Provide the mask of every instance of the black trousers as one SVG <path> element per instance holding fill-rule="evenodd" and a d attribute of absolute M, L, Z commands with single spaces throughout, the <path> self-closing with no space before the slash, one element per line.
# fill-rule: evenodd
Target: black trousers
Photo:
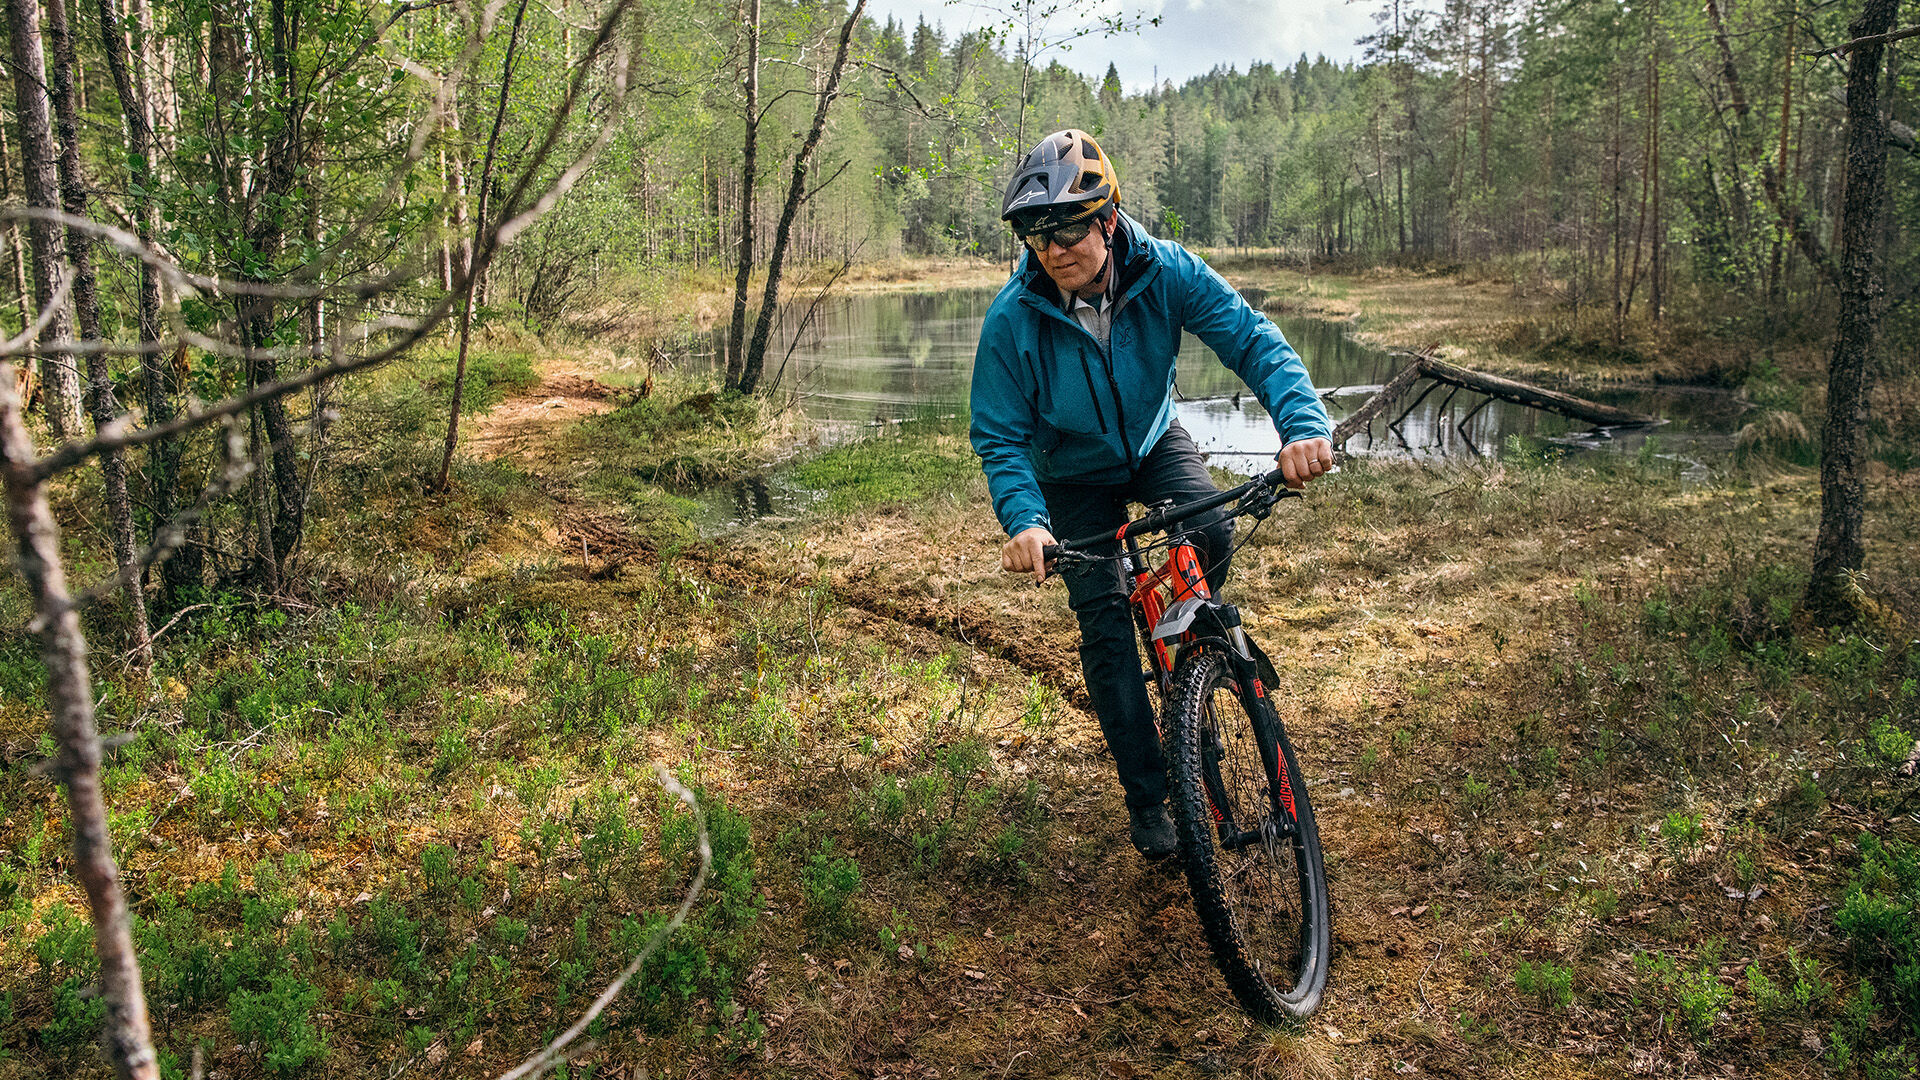
<path fill-rule="evenodd" d="M 1064 567 L 1070 606 L 1078 620 L 1081 634 L 1080 655 L 1087 688 L 1130 807 L 1159 805 L 1166 797 L 1165 767 L 1128 599 L 1129 590 L 1117 561 Z M 1191 436 L 1176 420 L 1143 460 L 1128 483 L 1112 485 L 1042 483 L 1041 488 L 1057 539 L 1070 540 L 1116 530 L 1129 518 L 1128 502 L 1150 504 L 1169 499 L 1179 504 L 1210 495 L 1217 490 Z M 1211 588 L 1217 596 L 1228 571 L 1233 521 L 1221 510 L 1201 517 L 1195 541 Z M 1117 554 L 1120 545 L 1114 542 L 1101 553 Z"/>

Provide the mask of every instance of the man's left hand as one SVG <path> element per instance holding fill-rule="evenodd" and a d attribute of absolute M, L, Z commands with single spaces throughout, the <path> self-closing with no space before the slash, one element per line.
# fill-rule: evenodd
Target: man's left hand
<path fill-rule="evenodd" d="M 1325 438 L 1311 438 L 1293 442 L 1286 445 L 1277 457 L 1286 485 L 1293 490 L 1302 489 L 1307 482 L 1331 471 L 1334 463 L 1331 441 Z"/>

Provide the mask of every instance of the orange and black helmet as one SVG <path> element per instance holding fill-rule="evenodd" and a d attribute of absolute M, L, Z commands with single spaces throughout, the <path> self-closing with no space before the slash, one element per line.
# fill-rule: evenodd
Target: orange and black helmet
<path fill-rule="evenodd" d="M 1002 216 L 1020 236 L 1056 229 L 1092 217 L 1109 218 L 1120 199 L 1119 183 L 1111 162 L 1091 135 L 1078 129 L 1068 129 L 1045 136 L 1021 161 L 1006 190 Z"/>

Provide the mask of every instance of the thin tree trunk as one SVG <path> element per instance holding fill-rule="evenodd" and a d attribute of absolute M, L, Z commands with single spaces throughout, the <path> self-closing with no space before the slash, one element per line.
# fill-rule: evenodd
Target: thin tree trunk
<path fill-rule="evenodd" d="M 740 389 L 744 392 L 754 392 L 763 376 L 765 353 L 773 319 L 778 310 L 778 295 L 784 258 L 795 219 L 804 197 L 809 164 L 823 134 L 829 110 L 838 93 L 838 86 L 846 65 L 852 34 L 866 6 L 866 0 L 856 0 L 842 28 L 833 64 L 825 86 L 820 92 L 812 125 L 795 160 L 787 196 L 775 235 L 761 308 L 751 343 L 744 361 Z"/>
<path fill-rule="evenodd" d="M 78 108 L 75 92 L 75 51 L 63 0 L 51 0 L 48 6 L 47 37 L 53 56 L 52 98 L 60 142 L 59 167 L 65 212 L 78 218 L 87 215 L 88 188 L 79 157 Z M 126 456 L 116 449 L 103 454 L 100 460 L 112 547 L 128 606 L 128 632 L 136 665 L 143 669 L 151 666 L 151 651 L 127 478 Z M 93 239 L 83 230 L 69 229 L 66 238 L 73 277 L 73 296 L 81 340 L 98 342 L 104 339 L 92 257 Z M 103 430 L 119 415 L 107 355 L 97 352 L 88 355 L 88 400 L 96 431 Z"/>
<path fill-rule="evenodd" d="M 271 80 L 279 113 L 277 126 L 266 140 L 263 163 L 247 177 L 243 231 L 254 254 L 263 266 L 270 266 L 282 250 L 293 219 L 291 192 L 298 186 L 308 137 L 305 128 L 310 88 L 295 70 L 297 20 L 282 0 L 270 0 L 270 34 L 263 77 Z M 284 563 L 293 557 L 303 538 L 306 495 L 293 427 L 283 397 L 264 400 L 258 410 L 264 431 L 274 487 L 273 545 L 276 561 L 271 578 L 280 581 Z M 275 298 L 260 296 L 241 299 L 235 306 L 243 342 L 257 352 L 246 364 L 250 387 L 278 380 L 278 360 L 268 351 L 277 317 Z M 237 35 L 229 35 L 229 47 L 237 51 L 243 47 Z M 243 59 L 235 58 L 233 71 L 240 72 Z"/>
<path fill-rule="evenodd" d="M 129 53 L 144 55 L 150 17 L 143 0 L 132 0 L 126 24 L 121 26 L 117 0 L 98 0 L 103 51 L 122 106 L 126 131 L 129 178 L 135 190 L 129 195 L 137 239 L 150 249 L 159 226 L 151 192 L 154 186 L 152 104 L 143 71 L 129 63 Z M 150 514 L 146 536 L 151 543 L 173 517 L 181 451 L 178 439 L 160 439 L 148 450 L 146 503 Z M 146 424 L 168 424 L 175 416 L 170 384 L 175 374 L 166 366 L 173 357 L 154 349 L 141 356 Z M 150 344 L 161 340 L 159 277 L 144 259 L 138 267 L 138 325 L 140 342 Z M 184 594 L 199 583 L 197 548 L 177 553 L 162 564 L 162 604 L 169 608 L 182 604 Z"/>
<path fill-rule="evenodd" d="M 39 454 L 25 428 L 11 364 L 0 359 L 0 468 L 21 577 L 31 595 L 38 628 L 56 751 L 52 774 L 66 789 L 75 873 L 88 897 L 99 969 L 96 990 L 107 1007 L 102 1036 L 104 1051 L 120 1080 L 156 1080 L 159 1076 L 126 903 L 112 849 L 100 772 L 103 751 L 96 726 L 86 644 L 67 588 L 60 558 L 58 529 L 34 467 Z"/>
<path fill-rule="evenodd" d="M 273 508 L 264 473 L 267 449 L 263 443 L 261 409 L 256 407 L 249 411 L 249 456 L 254 465 L 251 474 L 249 488 L 255 511 L 257 579 L 262 589 L 270 596 L 278 596 L 281 590 L 280 557 L 276 549 Z"/>
<path fill-rule="evenodd" d="M 476 263 L 475 253 L 484 241 L 488 223 L 492 171 L 514 73 L 514 64 L 520 32 L 528 0 L 522 0 L 517 7 L 504 60 L 495 114 L 484 154 L 476 218 L 479 234 L 470 239 L 463 237 L 462 247 L 465 254 L 461 274 L 464 292 L 459 323 L 456 367 L 443 458 L 434 490 L 444 492 L 448 487 L 451 463 L 457 444 L 460 414 L 470 341 L 475 289 L 484 277 L 486 267 Z"/>
<path fill-rule="evenodd" d="M 727 366 L 726 385 L 730 388 L 739 388 L 744 372 L 747 319 L 747 296 L 753 261 L 753 199 L 756 176 L 757 137 L 759 124 L 758 83 L 759 41 L 761 17 L 761 0 L 748 0 L 750 13 L 747 20 L 748 52 L 743 81 L 745 98 L 742 178 L 739 217 L 740 225 L 732 323 L 727 345 Z"/>
<path fill-rule="evenodd" d="M 1768 200 L 1805 255 L 1822 273 L 1829 282 L 1838 284 L 1839 273 L 1831 257 L 1797 207 L 1790 205 L 1771 160 L 1763 151 L 1758 156 L 1763 185 Z M 1716 0 L 1706 0 L 1705 6 L 1720 55 L 1723 77 L 1727 84 L 1736 117 L 1743 121 L 1751 110 L 1732 52 L 1729 36 Z M 1739 131 L 1736 127 L 1736 154 Z"/>
<path fill-rule="evenodd" d="M 1624 340 L 1624 235 L 1622 206 L 1623 166 L 1623 126 L 1622 113 L 1623 81 L 1620 76 L 1619 67 L 1616 62 L 1612 68 L 1612 105 L 1609 124 L 1610 162 L 1609 207 L 1612 270 L 1611 279 L 1612 333 L 1614 345 L 1619 346 Z"/>
<path fill-rule="evenodd" d="M 1850 577 L 1864 566 L 1863 509 L 1867 418 L 1884 289 L 1879 262 L 1880 217 L 1886 196 L 1887 124 L 1879 106 L 1879 74 L 1885 50 L 1883 41 L 1858 46 L 1849 52 L 1847 91 L 1848 130 L 1846 188 L 1843 205 L 1838 328 L 1830 361 L 1827 412 L 1822 441 L 1822 511 L 1805 605 L 1815 617 L 1828 625 L 1845 620 L 1857 611 L 1850 601 Z M 1868 0 L 1848 31 L 1854 39 L 1876 37 L 1890 30 L 1900 0 Z"/>
<path fill-rule="evenodd" d="M 447 152 L 447 160 L 450 176 L 448 189 L 452 202 L 452 231 L 458 245 L 449 258 L 447 289 L 452 290 L 463 267 L 471 268 L 474 248 L 468 204 L 466 149 L 460 124 L 458 100 L 457 96 L 448 116 L 448 132 L 453 138 Z"/>
<path fill-rule="evenodd" d="M 1791 115 L 1795 36 L 1797 25 L 1797 9 L 1790 6 L 1786 20 L 1786 43 L 1784 51 L 1782 97 L 1776 164 L 1776 170 L 1780 176 L 1786 176 Z M 1784 253 L 1786 234 L 1784 222 L 1777 222 L 1771 244 L 1769 275 L 1770 319 L 1780 319 L 1785 283 Z"/>
<path fill-rule="evenodd" d="M 1652 71 L 1658 61 L 1649 48 L 1649 73 L 1646 81 L 1648 108 L 1641 161 L 1642 187 L 1638 206 L 1631 268 L 1628 276 L 1622 319 L 1623 323 L 1631 319 L 1631 310 L 1641 276 L 1642 257 L 1644 252 L 1652 187 L 1652 163 L 1657 113 L 1653 106 L 1654 94 L 1654 78 Z"/>
<path fill-rule="evenodd" d="M 1661 97 L 1661 53 L 1659 37 L 1659 4 L 1656 0 L 1650 17 L 1655 26 L 1656 39 L 1652 49 L 1651 132 L 1652 136 L 1648 167 L 1652 185 L 1652 261 L 1649 302 L 1651 318 L 1656 327 L 1662 322 L 1665 294 L 1666 254 L 1661 175 L 1662 120 Z"/>
<path fill-rule="evenodd" d="M 25 193 L 29 207 L 57 211 L 62 207 L 55 171 L 55 158 L 37 0 L 6 0 L 14 66 L 13 77 L 20 134 Z M 72 340 L 72 322 L 69 310 L 56 313 L 39 339 L 42 388 L 50 430 L 58 442 L 82 436 L 84 429 L 81 387 L 73 355 L 53 348 L 54 343 Z M 34 255 L 34 280 L 37 306 L 43 311 L 63 285 L 67 271 L 64 239 L 57 223 L 38 218 L 28 224 Z"/>
<path fill-rule="evenodd" d="M 32 305 L 25 246 L 17 223 L 9 222 L 5 227 L 5 238 L 9 244 L 13 286 L 23 331 L 32 324 L 34 316 Z M 5 124 L 0 124 L 0 199 L 15 193 Z"/>

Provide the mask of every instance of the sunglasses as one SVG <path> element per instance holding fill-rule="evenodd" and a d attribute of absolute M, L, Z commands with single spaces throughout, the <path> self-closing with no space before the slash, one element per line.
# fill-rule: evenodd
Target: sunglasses
<path fill-rule="evenodd" d="M 1037 254 L 1045 251 L 1050 244 L 1065 248 L 1072 247 L 1085 239 L 1094 228 L 1094 221 L 1090 219 L 1050 230 L 1030 233 L 1021 238 L 1027 247 Z"/>

